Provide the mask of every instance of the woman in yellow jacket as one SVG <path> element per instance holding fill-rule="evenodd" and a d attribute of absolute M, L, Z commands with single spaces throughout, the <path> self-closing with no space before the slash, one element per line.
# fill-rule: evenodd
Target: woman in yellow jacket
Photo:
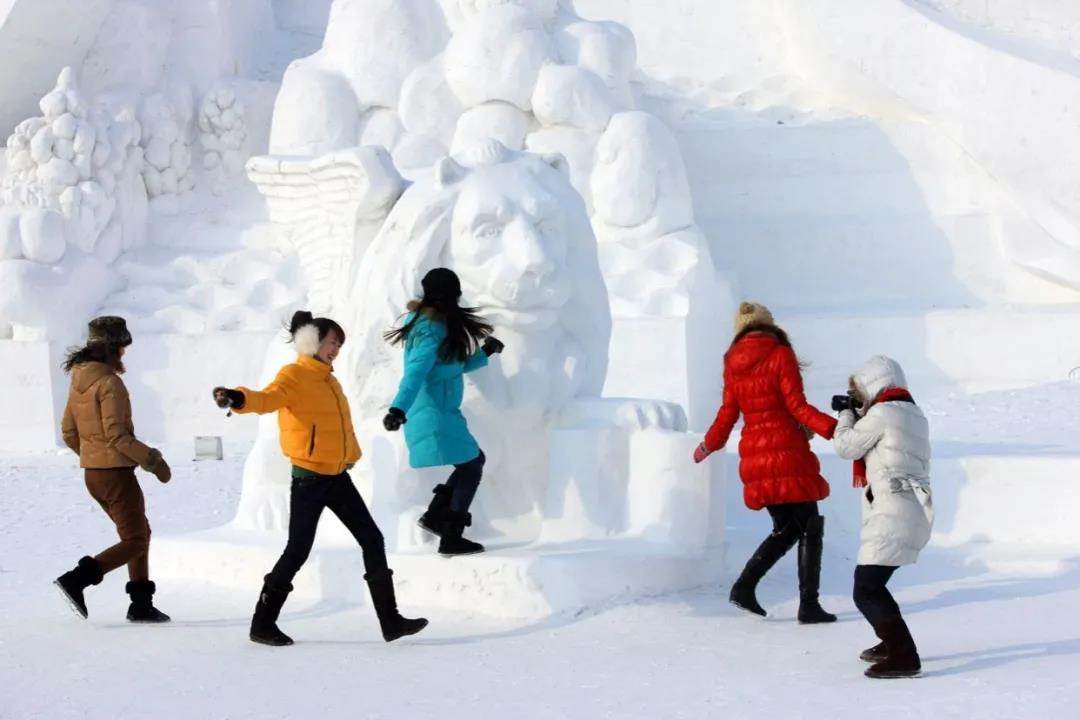
<path fill-rule="evenodd" d="M 314 318 L 310 312 L 301 311 L 294 314 L 289 330 L 298 352 L 298 360 L 282 368 L 273 382 L 263 390 L 214 388 L 216 404 L 236 412 L 263 414 L 278 411 L 282 452 L 293 462 L 287 547 L 265 580 L 252 620 L 249 639 L 266 645 L 290 645 L 293 641 L 275 625 L 281 609 L 292 587 L 291 581 L 307 559 L 313 545 L 319 518 L 324 508 L 329 508 L 354 536 L 362 548 L 367 582 L 385 641 L 389 641 L 421 631 L 427 624 L 427 619 L 406 619 L 399 614 L 382 534 L 347 472 L 362 456 L 354 432 L 347 400 L 331 366 L 346 338 L 339 324 L 328 318 Z"/>

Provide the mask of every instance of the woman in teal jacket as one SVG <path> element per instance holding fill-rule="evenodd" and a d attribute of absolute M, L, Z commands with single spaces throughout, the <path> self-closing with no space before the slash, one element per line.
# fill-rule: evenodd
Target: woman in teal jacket
<path fill-rule="evenodd" d="M 422 281 L 423 298 L 409 304 L 405 324 L 384 335 L 391 344 L 403 344 L 405 349 L 404 372 L 397 394 L 383 422 L 388 431 L 395 431 L 404 426 L 411 467 L 418 468 L 453 465 L 454 469 L 446 483 L 435 486 L 433 500 L 418 522 L 422 528 L 440 537 L 439 554 L 458 555 L 482 552 L 484 547 L 461 536 L 465 528 L 471 524 L 469 509 L 481 479 L 485 456 L 469 430 L 461 408 L 464 390 L 464 374 L 486 367 L 490 355 L 501 352 L 503 344 L 491 336 L 492 326 L 476 315 L 475 309 L 458 306 L 461 288 L 457 275 L 449 269 L 437 268 L 426 274 Z"/>

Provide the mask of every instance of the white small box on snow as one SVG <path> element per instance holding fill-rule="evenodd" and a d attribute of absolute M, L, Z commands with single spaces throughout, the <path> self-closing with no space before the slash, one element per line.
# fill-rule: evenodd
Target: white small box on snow
<path fill-rule="evenodd" d="M 219 461 L 223 459 L 223 448 L 221 436 L 195 436 L 195 460 L 217 460 Z"/>

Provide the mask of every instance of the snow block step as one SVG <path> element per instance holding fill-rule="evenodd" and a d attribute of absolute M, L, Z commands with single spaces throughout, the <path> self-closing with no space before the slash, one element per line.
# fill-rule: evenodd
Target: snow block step
<path fill-rule="evenodd" d="M 486 553 L 454 558 L 437 556 L 434 542 L 422 551 L 391 554 L 388 562 L 394 570 L 398 601 L 405 607 L 433 607 L 505 618 L 539 618 L 722 582 L 725 574 L 723 543 L 694 556 L 661 551 L 651 552 L 647 544 L 584 541 L 579 543 L 537 545 L 488 543 Z M 249 593 L 255 592 L 285 546 L 285 534 L 242 530 L 227 526 L 209 531 L 154 539 L 154 571 L 156 579 L 194 580 Z M 368 604 L 361 550 L 355 545 L 318 542 L 316 549 L 294 581 L 294 593 L 300 596 Z"/>
<path fill-rule="evenodd" d="M 931 545 L 958 550 L 961 554 L 996 570 L 1013 571 L 1049 566 L 1080 553 L 1080 527 L 1075 520 L 1075 509 L 1080 503 L 1080 450 L 1045 448 L 1035 444 L 1023 445 L 1019 440 L 1012 446 L 999 442 L 994 449 L 947 442 L 936 442 L 930 471 L 935 521 Z M 820 505 L 830 528 L 825 542 L 833 547 L 846 543 L 852 559 L 857 551 L 861 520 L 860 492 L 851 487 L 851 463 L 832 455 L 830 445 L 822 441 L 814 446 L 821 457 L 823 474 L 832 484 L 832 495 Z"/>
<path fill-rule="evenodd" d="M 806 385 L 844 389 L 848 375 L 871 355 L 886 354 L 900 361 L 913 388 L 944 385 L 969 392 L 1015 388 L 1066 381 L 1071 370 L 1080 365 L 1080 333 L 1062 331 L 1074 323 L 1076 306 L 1021 308 L 978 308 L 920 312 L 838 312 L 816 315 L 792 315 L 773 307 L 782 326 L 787 330 L 800 357 L 810 363 Z"/>

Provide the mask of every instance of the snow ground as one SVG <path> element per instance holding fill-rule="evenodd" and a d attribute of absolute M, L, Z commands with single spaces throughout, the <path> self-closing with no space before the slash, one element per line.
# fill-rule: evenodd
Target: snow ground
<path fill-rule="evenodd" d="M 0 608 L 0 718 L 422 718 L 446 715 L 480 718 L 891 718 L 1072 718 L 1080 695 L 1074 680 L 1080 668 L 1080 560 L 1064 559 L 1054 574 L 995 573 L 971 559 L 964 549 L 930 549 L 918 566 L 901 570 L 893 584 L 923 654 L 925 677 L 915 682 L 866 681 L 857 653 L 875 640 L 848 598 L 855 538 L 835 530 L 827 536 L 823 603 L 842 617 L 834 627 L 797 626 L 794 557 L 787 557 L 763 584 L 759 597 L 776 616 L 762 621 L 738 612 L 726 603 L 726 587 L 713 587 L 551 619 L 529 626 L 416 608 L 403 610 L 431 618 L 431 628 L 414 638 L 385 645 L 369 609 L 298 600 L 286 606 L 281 626 L 299 642 L 291 648 L 270 649 L 247 642 L 246 631 L 257 588 L 235 593 L 206 586 L 161 586 L 158 604 L 175 619 L 168 627 L 142 627 L 126 624 L 122 570 L 88 593 L 91 618 L 84 622 L 70 613 L 49 582 L 84 553 L 97 551 L 111 541 L 111 525 L 86 494 L 72 454 L 6 455 L 0 474 Z M 155 534 L 172 534 L 220 525 L 232 518 L 239 495 L 240 468 L 246 448 L 230 448 L 224 463 L 191 463 L 189 448 L 167 448 L 175 473 L 171 484 L 143 481 Z M 731 565 L 740 564 L 767 529 L 765 516 L 732 507 Z"/>

